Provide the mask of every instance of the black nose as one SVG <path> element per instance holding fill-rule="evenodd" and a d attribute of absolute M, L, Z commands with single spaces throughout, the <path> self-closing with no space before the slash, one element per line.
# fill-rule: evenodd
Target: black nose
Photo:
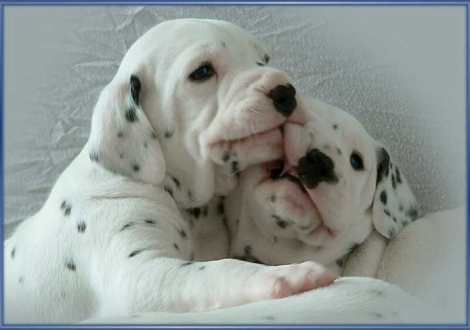
<path fill-rule="evenodd" d="M 273 100 L 273 104 L 276 110 L 286 117 L 290 116 L 296 108 L 297 104 L 295 97 L 296 91 L 294 87 L 290 84 L 285 85 L 279 85 L 277 86 L 269 92 L 268 97 Z"/>
<path fill-rule="evenodd" d="M 334 171 L 334 163 L 332 159 L 318 149 L 311 149 L 306 155 L 299 159 L 298 165 L 295 169 L 303 185 L 310 189 L 316 188 L 320 182 L 324 182 L 334 184 L 338 182 L 338 179 Z"/>

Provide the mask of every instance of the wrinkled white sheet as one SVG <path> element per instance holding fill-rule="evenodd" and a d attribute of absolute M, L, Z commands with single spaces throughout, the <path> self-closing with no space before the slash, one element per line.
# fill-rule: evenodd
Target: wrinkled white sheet
<path fill-rule="evenodd" d="M 371 134 L 388 145 L 391 153 L 407 176 L 425 211 L 441 210 L 464 204 L 465 178 L 465 7 L 390 6 L 181 6 L 129 6 L 109 7 L 91 6 L 5 7 L 5 194 L 4 198 L 6 233 L 7 237 L 18 222 L 40 209 L 56 179 L 78 153 L 87 140 L 93 106 L 101 89 L 111 80 L 125 52 L 136 39 L 155 24 L 168 19 L 193 17 L 229 20 L 250 31 L 265 43 L 272 56 L 272 64 L 288 71 L 301 87 L 304 93 L 350 111 L 362 121 Z"/>

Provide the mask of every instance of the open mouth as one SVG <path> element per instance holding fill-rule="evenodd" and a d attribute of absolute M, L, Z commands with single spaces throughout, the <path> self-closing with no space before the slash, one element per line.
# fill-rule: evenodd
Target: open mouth
<path fill-rule="evenodd" d="M 272 163 L 267 166 L 271 167 L 268 170 L 270 179 L 275 181 L 279 180 L 286 179 L 298 185 L 304 193 L 308 194 L 306 189 L 304 185 L 302 184 L 295 171 L 287 162 L 280 160 Z"/>

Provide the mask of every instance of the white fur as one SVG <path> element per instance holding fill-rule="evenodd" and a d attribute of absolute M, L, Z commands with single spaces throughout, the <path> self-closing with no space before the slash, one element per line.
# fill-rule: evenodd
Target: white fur
<path fill-rule="evenodd" d="M 266 66 L 267 53 L 258 41 L 242 29 L 226 22 L 203 20 L 177 20 L 163 23 L 150 30 L 129 49 L 112 81 L 104 88 L 94 109 L 90 137 L 84 149 L 58 179 L 42 209 L 22 223 L 5 245 L 5 319 L 7 323 L 76 322 L 92 317 L 154 311 L 202 311 L 292 295 L 329 283 L 333 278 L 321 265 L 312 262 L 276 267 L 260 265 L 229 259 L 193 263 L 187 261 L 219 259 L 227 255 L 228 248 L 221 214 L 217 210 L 217 194 L 230 192 L 236 182 L 236 173 L 249 165 L 278 158 L 282 152 L 282 138 L 279 126 L 287 120 L 274 106 L 268 95 L 273 88 L 291 83 L 289 77 L 279 70 Z M 216 71 L 215 75 L 204 81 L 190 81 L 189 75 L 209 61 Z M 289 121 L 302 121 L 302 99 L 297 96 L 297 106 Z M 203 225 L 195 225 L 202 217 L 211 219 Z"/>

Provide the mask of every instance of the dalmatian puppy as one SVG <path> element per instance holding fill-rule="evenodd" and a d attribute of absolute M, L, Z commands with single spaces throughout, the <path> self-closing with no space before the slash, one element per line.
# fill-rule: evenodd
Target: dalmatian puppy
<path fill-rule="evenodd" d="M 285 297 L 329 284 L 335 277 L 321 265 L 313 262 L 280 266 L 267 266 L 231 259 L 196 262 L 203 240 L 194 238 L 192 224 L 204 217 L 220 217 L 217 196 L 228 193 L 236 183 L 236 173 L 253 164 L 274 160 L 283 154 L 283 141 L 280 126 L 286 122 L 301 123 L 305 118 L 303 103 L 289 77 L 283 72 L 268 66 L 269 55 L 251 34 L 227 22 L 189 19 L 164 22 L 156 26 L 134 43 L 125 56 L 114 78 L 102 91 L 94 109 L 89 140 L 81 152 L 57 180 L 47 200 L 39 212 L 24 221 L 4 244 L 5 276 L 5 323 L 76 322 L 92 317 L 159 311 L 186 312 L 204 311 Z M 223 238 L 207 244 L 220 250 L 205 260 L 227 256 L 228 242 Z M 215 233 L 203 233 L 212 238 Z"/>
<path fill-rule="evenodd" d="M 316 100 L 310 100 L 310 121 L 303 125 L 288 123 L 284 126 L 286 159 L 252 166 L 242 173 L 240 184 L 226 200 L 228 225 L 231 238 L 230 255 L 236 258 L 271 265 L 276 265 L 313 260 L 325 265 L 338 275 L 343 274 L 343 265 L 349 252 L 366 241 L 365 245 L 357 248 L 354 265 L 349 266 L 348 275 L 374 276 L 387 240 L 393 238 L 403 227 L 418 218 L 418 206 L 405 177 L 393 162 L 384 146 L 371 137 L 356 119 L 344 111 Z"/>

